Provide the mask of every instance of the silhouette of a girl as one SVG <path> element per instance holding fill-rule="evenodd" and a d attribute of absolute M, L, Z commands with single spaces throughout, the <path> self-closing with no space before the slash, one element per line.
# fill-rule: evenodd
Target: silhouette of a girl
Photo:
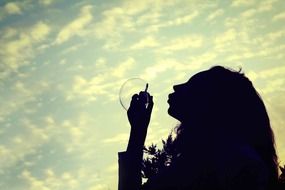
<path fill-rule="evenodd" d="M 143 152 L 143 148 L 151 115 L 153 104 L 152 97 L 148 94 L 150 101 L 148 108 L 144 107 L 145 97 L 142 93 L 133 96 L 128 113 L 128 117 L 131 127 L 129 142 L 126 151 L 119 153 L 119 190 L 133 190 L 146 189 L 159 190 L 172 189 L 205 190 L 209 189 L 226 190 L 268 190 L 274 189 L 278 179 L 278 168 L 274 137 L 264 103 L 249 79 L 239 72 L 230 70 L 220 66 L 216 66 L 192 76 L 186 83 L 173 86 L 174 92 L 169 95 L 169 115 L 180 121 L 175 142 L 176 149 L 179 153 L 172 163 L 156 176 L 141 186 L 141 167 Z"/>

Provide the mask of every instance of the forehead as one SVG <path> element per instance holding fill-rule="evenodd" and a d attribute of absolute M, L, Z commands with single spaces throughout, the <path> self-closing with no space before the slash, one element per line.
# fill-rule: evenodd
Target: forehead
<path fill-rule="evenodd" d="M 177 85 L 181 87 L 194 89 L 198 89 L 204 86 L 205 86 L 205 74 L 207 74 L 203 71 L 204 72 L 200 72 L 192 76 L 189 80 L 184 83 L 178 84 Z"/>
<path fill-rule="evenodd" d="M 200 72 L 192 76 L 185 84 L 189 85 L 190 84 L 192 85 L 199 84 L 203 83 L 205 80 L 207 72 L 205 71 L 201 71 L 203 72 Z"/>

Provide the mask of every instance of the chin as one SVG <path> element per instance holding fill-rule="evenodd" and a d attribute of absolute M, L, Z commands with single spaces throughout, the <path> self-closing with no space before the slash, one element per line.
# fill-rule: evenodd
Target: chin
<path fill-rule="evenodd" d="M 171 111 L 169 107 L 167 111 L 170 116 L 172 116 L 171 113 Z"/>
<path fill-rule="evenodd" d="M 172 117 L 176 119 L 177 119 L 177 117 L 175 113 L 171 108 L 170 106 L 168 109 L 168 114 Z"/>
<path fill-rule="evenodd" d="M 168 115 L 169 115 L 180 122 L 182 122 L 183 118 L 182 120 L 181 113 L 180 115 L 177 111 L 173 110 L 171 106 L 168 108 Z"/>

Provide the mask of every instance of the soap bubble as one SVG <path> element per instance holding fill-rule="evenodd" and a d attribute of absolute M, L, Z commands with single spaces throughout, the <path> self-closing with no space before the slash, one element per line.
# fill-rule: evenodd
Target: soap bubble
<path fill-rule="evenodd" d="M 148 87 L 148 83 L 144 80 L 140 78 L 130 78 L 122 84 L 122 85 L 119 92 L 119 97 L 120 103 L 125 110 L 128 110 L 130 106 L 130 104 L 132 97 L 134 94 L 138 94 L 142 91 L 146 91 Z M 148 97 L 146 94 L 146 107 L 148 104 Z"/>

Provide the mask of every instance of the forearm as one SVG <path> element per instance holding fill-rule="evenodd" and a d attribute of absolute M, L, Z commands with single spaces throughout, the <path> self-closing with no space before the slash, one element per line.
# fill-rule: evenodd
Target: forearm
<path fill-rule="evenodd" d="M 141 187 L 142 180 L 141 179 L 141 171 L 143 155 L 143 149 L 146 136 L 146 131 L 137 131 L 131 130 L 128 144 L 126 152 L 119 153 L 119 190 L 139 190 Z M 138 125 L 137 128 L 135 129 L 138 129 Z M 134 129 L 133 126 L 132 129 Z"/>
<path fill-rule="evenodd" d="M 132 128 L 130 132 L 130 135 L 127 148 L 127 152 L 139 153 L 142 152 L 144 145 L 147 133 L 147 131 L 145 130 L 137 131 L 139 130 L 132 130 L 136 127 L 132 127 Z M 137 128 L 139 128 L 138 126 Z"/>
<path fill-rule="evenodd" d="M 137 151 L 134 155 L 132 152 L 123 152 L 119 153 L 119 190 L 137 190 L 141 189 L 142 179 L 141 180 L 141 175 L 142 157 L 143 153 L 142 150 L 139 154 Z"/>

